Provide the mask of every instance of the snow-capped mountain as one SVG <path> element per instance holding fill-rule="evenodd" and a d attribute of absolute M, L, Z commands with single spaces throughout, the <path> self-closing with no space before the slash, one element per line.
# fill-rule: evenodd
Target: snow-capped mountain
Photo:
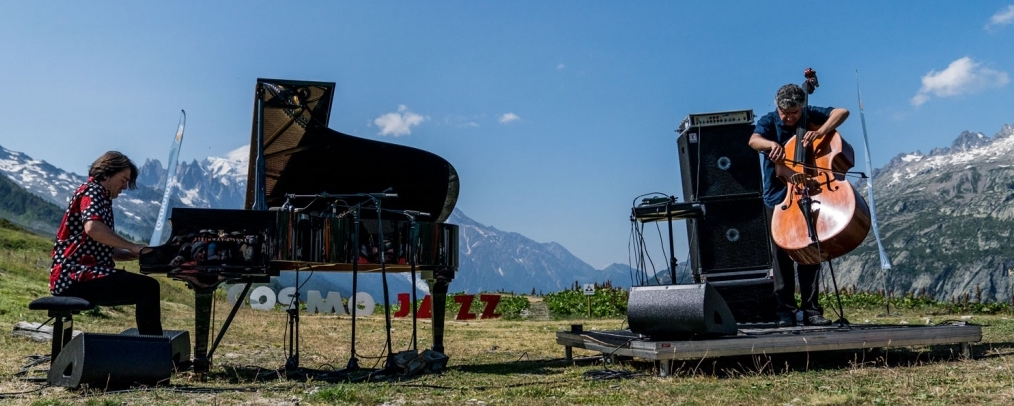
<path fill-rule="evenodd" d="M 0 147 L 0 172 L 22 188 L 62 208 L 66 208 L 69 200 L 74 191 L 88 180 L 86 176 L 65 171 L 41 160 L 36 160 L 22 153 Z M 124 191 L 120 198 L 114 200 L 114 207 L 117 231 L 140 240 L 150 236 L 160 202 L 160 194 L 149 186 L 138 183 L 138 189 Z"/>
<path fill-rule="evenodd" d="M 600 271 L 583 262 L 557 243 L 539 243 L 513 232 L 506 232 L 478 223 L 456 208 L 447 222 L 459 225 L 459 268 L 450 288 L 453 292 L 510 291 L 527 294 L 531 291 L 552 292 L 571 287 L 574 282 L 585 283 L 612 281 L 614 286 L 630 286 L 629 268 L 616 264 Z M 178 167 L 177 184 L 170 202 L 171 207 L 226 208 L 242 209 L 244 203 L 248 168 L 248 147 L 242 147 L 231 152 L 225 157 L 210 157 L 201 161 L 181 162 Z M 167 171 L 158 160 L 147 159 L 139 168 L 138 189 L 124 191 L 120 198 L 114 200 L 118 232 L 129 234 L 139 240 L 146 240 L 151 233 L 161 202 L 162 189 Z M 84 176 L 70 173 L 21 153 L 0 149 L 0 171 L 21 187 L 64 208 L 72 192 L 86 180 Z M 315 278 L 303 287 L 324 291 L 339 291 L 345 297 L 351 294 L 349 276 L 337 273 Z M 382 296 L 379 280 L 370 282 L 376 276 L 366 275 L 360 282 L 360 290 L 372 294 L 378 302 Z M 407 274 L 394 274 L 390 282 L 393 292 L 405 292 L 412 288 Z M 279 283 L 292 285 L 296 276 L 285 272 Z"/>
<path fill-rule="evenodd" d="M 241 209 L 244 205 L 249 148 L 245 146 L 229 152 L 226 157 L 209 157 L 202 161 L 181 162 L 178 166 L 173 198 L 177 200 L 184 207 Z M 148 159 L 140 167 L 138 182 L 162 190 L 167 171 L 159 160 Z"/>
<path fill-rule="evenodd" d="M 839 284 L 867 290 L 893 290 L 896 296 L 905 292 L 931 295 L 939 299 L 963 300 L 966 293 L 971 301 L 1009 301 L 1013 282 L 1009 270 L 1014 268 L 1014 232 L 1014 126 L 1005 125 L 991 137 L 979 132 L 961 132 L 949 148 L 937 148 L 926 154 L 919 152 L 899 154 L 875 173 L 874 180 L 876 211 L 885 250 L 893 265 L 891 270 L 882 270 L 873 231 L 855 252 L 842 256 L 835 270 L 839 272 Z M 860 192 L 866 196 L 866 184 L 860 183 Z"/>

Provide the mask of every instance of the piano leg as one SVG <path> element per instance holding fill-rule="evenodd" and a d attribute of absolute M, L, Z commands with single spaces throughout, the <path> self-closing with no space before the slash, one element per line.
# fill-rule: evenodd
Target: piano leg
<path fill-rule="evenodd" d="M 443 343 L 444 335 L 444 328 L 446 312 L 446 297 L 448 292 L 449 284 L 454 275 L 453 270 L 438 270 L 434 272 L 434 278 L 426 281 L 430 287 L 432 311 L 432 327 L 433 343 L 432 350 L 442 354 L 444 353 L 444 347 Z"/>
<path fill-rule="evenodd" d="M 195 291 L 195 328 L 194 357 L 193 364 L 194 372 L 202 376 L 210 370 L 210 359 L 208 356 L 208 340 L 210 333 L 210 323 L 212 307 L 212 296 L 214 289 L 206 289 L 196 288 Z"/>

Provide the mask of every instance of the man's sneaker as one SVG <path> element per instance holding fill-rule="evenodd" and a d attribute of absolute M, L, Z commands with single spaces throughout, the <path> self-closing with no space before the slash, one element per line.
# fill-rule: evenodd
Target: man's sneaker
<path fill-rule="evenodd" d="M 777 327 L 791 327 L 795 325 L 795 318 L 790 315 L 779 316 L 777 323 Z"/>
<path fill-rule="evenodd" d="M 826 318 L 821 315 L 814 315 L 807 317 L 805 321 L 807 325 L 818 326 L 824 326 L 829 325 L 833 322 Z"/>

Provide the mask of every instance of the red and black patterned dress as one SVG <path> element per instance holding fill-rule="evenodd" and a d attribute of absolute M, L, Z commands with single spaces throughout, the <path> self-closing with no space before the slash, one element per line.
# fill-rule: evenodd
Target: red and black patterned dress
<path fill-rule="evenodd" d="M 115 272 L 112 247 L 99 243 L 86 234 L 84 228 L 85 222 L 89 220 L 100 221 L 110 228 L 114 228 L 112 202 L 109 191 L 92 178 L 89 178 L 87 183 L 83 185 L 74 193 L 57 233 L 52 258 L 50 282 L 50 290 L 53 295 L 59 295 L 74 283 L 102 278 Z"/>

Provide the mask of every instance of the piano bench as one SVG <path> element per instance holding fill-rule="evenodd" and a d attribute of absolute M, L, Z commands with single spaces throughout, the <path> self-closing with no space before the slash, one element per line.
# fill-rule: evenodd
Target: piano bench
<path fill-rule="evenodd" d="M 48 316 L 54 318 L 51 353 L 50 354 L 50 361 L 55 360 L 64 346 L 71 340 L 73 329 L 73 319 L 72 315 L 84 311 L 93 309 L 96 306 L 87 300 L 78 297 L 64 296 L 50 296 L 37 299 L 31 302 L 28 306 L 30 310 L 48 310 Z"/>

